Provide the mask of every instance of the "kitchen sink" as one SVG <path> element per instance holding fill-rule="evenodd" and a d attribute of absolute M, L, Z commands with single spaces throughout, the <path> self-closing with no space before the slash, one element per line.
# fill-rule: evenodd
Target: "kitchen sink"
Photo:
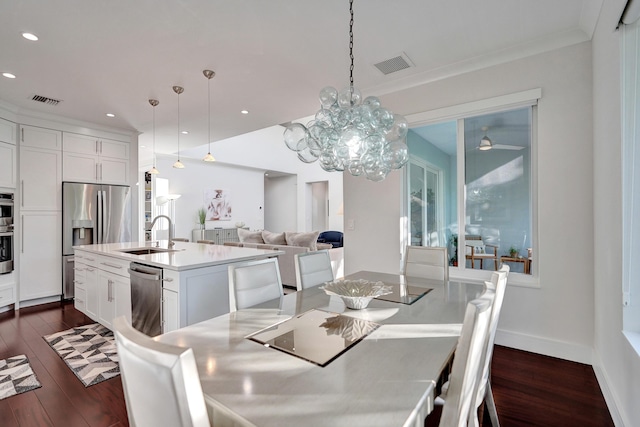
<path fill-rule="evenodd" d="M 148 255 L 152 254 L 161 253 L 176 252 L 176 250 L 162 248 L 150 247 L 145 247 L 141 248 L 123 249 L 118 251 L 134 255 Z"/>

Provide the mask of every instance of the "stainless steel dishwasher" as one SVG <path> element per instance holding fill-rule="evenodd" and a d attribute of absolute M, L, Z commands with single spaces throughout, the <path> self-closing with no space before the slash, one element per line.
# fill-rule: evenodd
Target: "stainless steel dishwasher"
<path fill-rule="evenodd" d="M 131 262 L 129 270 L 131 289 L 132 326 L 145 334 L 153 337 L 162 333 L 161 305 L 163 269 L 159 268 Z"/>

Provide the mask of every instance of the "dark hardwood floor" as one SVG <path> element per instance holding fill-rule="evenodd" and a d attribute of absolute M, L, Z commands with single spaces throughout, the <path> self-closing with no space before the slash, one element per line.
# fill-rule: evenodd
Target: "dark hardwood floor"
<path fill-rule="evenodd" d="M 42 386 L 38 389 L 0 400 L 0 427 L 59 426 L 63 427 L 84 426 L 128 426 L 121 381 L 119 377 L 85 388 L 42 337 L 46 335 L 93 322 L 68 303 L 53 303 L 0 314 L 0 359 L 22 354 L 26 354 Z M 493 357 L 492 382 L 501 426 L 582 426 L 614 426 L 591 366 L 576 363 L 503 347 L 496 346 Z M 437 425 L 437 417 L 430 416 L 426 425 Z M 483 425 L 491 425 L 486 419 Z"/>
<path fill-rule="evenodd" d="M 38 389 L 0 400 L 0 427 L 27 426 L 98 426 L 103 427 L 128 425 L 125 405 L 120 376 L 86 388 L 80 382 L 57 354 L 49 346 L 42 337 L 46 335 L 94 322 L 75 309 L 71 303 L 53 303 L 0 314 L 0 360 L 19 354 L 26 355 L 42 387 Z"/>

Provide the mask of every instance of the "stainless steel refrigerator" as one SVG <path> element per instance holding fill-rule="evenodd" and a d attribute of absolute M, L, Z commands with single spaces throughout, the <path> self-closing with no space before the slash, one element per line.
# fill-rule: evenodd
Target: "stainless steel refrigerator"
<path fill-rule="evenodd" d="M 62 255 L 63 269 L 63 299 L 69 299 L 74 297 L 74 267 L 73 246 L 93 244 L 125 242 L 131 241 L 131 228 L 132 220 L 130 187 L 126 186 L 93 184 L 85 183 L 62 182 L 63 218 Z"/>

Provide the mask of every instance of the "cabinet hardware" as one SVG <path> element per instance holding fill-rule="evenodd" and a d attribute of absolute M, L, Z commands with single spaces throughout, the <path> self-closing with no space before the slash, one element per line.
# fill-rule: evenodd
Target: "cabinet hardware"
<path fill-rule="evenodd" d="M 25 143 L 24 142 L 24 128 L 21 128 L 21 142 Z"/>
<path fill-rule="evenodd" d="M 103 262 L 100 264 L 113 268 L 121 269 L 124 267 L 120 266 L 113 264 L 105 262 Z"/>
<path fill-rule="evenodd" d="M 171 278 L 163 278 L 162 281 L 169 282 L 171 282 L 175 279 Z"/>

